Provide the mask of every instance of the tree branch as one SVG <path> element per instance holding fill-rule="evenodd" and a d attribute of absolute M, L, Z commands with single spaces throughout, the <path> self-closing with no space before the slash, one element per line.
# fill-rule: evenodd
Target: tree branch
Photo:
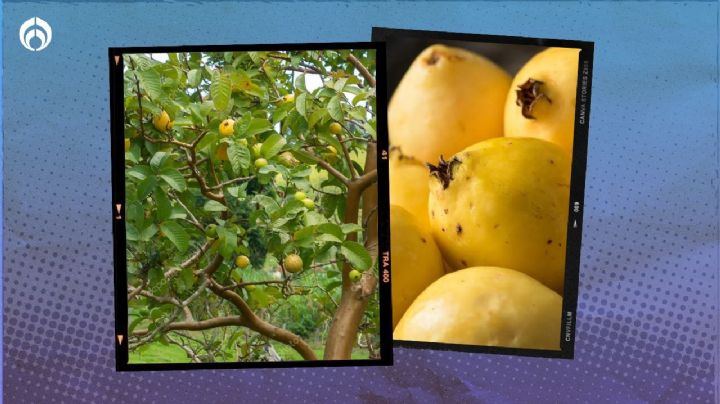
<path fill-rule="evenodd" d="M 310 151 L 306 146 L 305 152 L 313 161 L 322 167 L 332 175 L 334 176 L 344 184 L 347 186 L 350 184 L 350 180 L 346 176 L 336 169 L 326 161 L 320 158 Z"/>
<path fill-rule="evenodd" d="M 350 173 L 353 180 L 357 177 L 357 173 L 350 155 L 347 145 L 343 141 L 343 137 L 341 133 L 338 133 L 336 136 L 341 146 L 344 156 L 349 167 Z M 348 130 L 342 124 L 343 129 Z"/>
<path fill-rule="evenodd" d="M 246 327 L 278 342 L 288 345 L 294 349 L 306 360 L 317 360 L 315 353 L 310 347 L 302 338 L 287 330 L 273 325 L 261 319 L 255 315 L 245 301 L 237 293 L 227 290 L 222 290 L 224 288 L 211 279 L 209 286 L 210 290 L 217 295 L 234 304 L 241 314 Z"/>
<path fill-rule="evenodd" d="M 376 81 L 372 74 L 368 70 L 362 63 L 362 62 L 353 55 L 349 53 L 347 60 L 351 62 L 354 66 L 368 82 L 372 87 L 376 87 Z"/>
<path fill-rule="evenodd" d="M 225 186 L 230 185 L 237 182 L 247 181 L 251 180 L 255 178 L 255 174 L 251 176 L 245 177 L 240 177 L 220 183 L 218 185 L 210 187 L 209 189 L 214 190 L 222 189 Z"/>

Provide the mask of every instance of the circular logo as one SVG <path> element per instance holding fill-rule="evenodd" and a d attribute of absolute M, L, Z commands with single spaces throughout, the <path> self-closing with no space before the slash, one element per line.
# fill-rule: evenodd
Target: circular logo
<path fill-rule="evenodd" d="M 21 26 L 19 32 L 20 43 L 27 49 L 31 51 L 42 51 L 51 43 L 52 37 L 52 30 L 49 24 L 39 17 L 32 17 L 24 22 Z"/>

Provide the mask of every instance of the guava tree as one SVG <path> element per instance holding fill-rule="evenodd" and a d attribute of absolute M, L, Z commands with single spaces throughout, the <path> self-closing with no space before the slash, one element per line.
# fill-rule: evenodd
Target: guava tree
<path fill-rule="evenodd" d="M 305 360 L 320 359 L 306 338 L 322 338 L 324 359 L 347 359 L 359 343 L 372 358 L 378 355 L 376 134 L 375 54 L 367 50 L 289 51 L 139 54 L 124 57 L 126 223 L 130 352 L 159 343 L 179 346 L 193 362 L 255 360 L 271 342 L 288 345 Z"/>

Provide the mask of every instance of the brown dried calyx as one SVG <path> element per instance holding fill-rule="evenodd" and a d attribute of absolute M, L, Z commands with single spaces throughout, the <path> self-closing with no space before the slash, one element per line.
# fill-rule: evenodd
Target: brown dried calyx
<path fill-rule="evenodd" d="M 522 115 L 528 119 L 536 119 L 532 114 L 533 107 L 536 103 L 544 98 L 548 103 L 552 103 L 551 99 L 546 94 L 541 91 L 541 87 L 544 83 L 541 81 L 529 78 L 526 82 L 519 86 L 516 92 L 516 105 L 521 106 Z"/>
<path fill-rule="evenodd" d="M 441 154 L 439 164 L 436 166 L 432 164 L 428 163 L 425 165 L 429 168 L 431 176 L 436 178 L 443 184 L 443 189 L 447 189 L 453 179 L 453 175 L 455 167 L 461 163 L 460 158 L 454 157 L 449 161 L 444 160 L 443 156 Z"/>

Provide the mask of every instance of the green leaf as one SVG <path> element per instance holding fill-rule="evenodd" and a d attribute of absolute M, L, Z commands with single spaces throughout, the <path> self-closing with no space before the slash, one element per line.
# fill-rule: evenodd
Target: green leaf
<path fill-rule="evenodd" d="M 318 226 L 317 225 L 316 232 L 317 235 L 316 240 L 321 241 L 326 241 L 342 243 L 344 238 L 344 234 L 340 226 L 336 224 L 332 223 L 325 223 Z"/>
<path fill-rule="evenodd" d="M 333 119 L 337 121 L 343 121 L 343 114 L 340 99 L 340 95 L 335 95 L 328 101 L 327 108 L 328 112 Z"/>
<path fill-rule="evenodd" d="M 325 289 L 328 291 L 330 291 L 340 286 L 341 286 L 342 282 L 338 280 L 334 280 L 325 285 Z"/>
<path fill-rule="evenodd" d="M 342 92 L 348 80 L 348 78 L 339 78 L 335 83 L 333 87 L 336 91 L 341 92 Z"/>
<path fill-rule="evenodd" d="M 188 216 L 185 210 L 182 208 L 178 206 L 173 206 L 175 207 L 172 207 L 169 219 L 184 219 Z"/>
<path fill-rule="evenodd" d="M 323 108 L 319 108 L 314 111 L 313 112 L 308 119 L 308 123 L 309 127 L 313 127 L 317 122 L 321 121 L 324 117 L 328 115 L 327 109 Z"/>
<path fill-rule="evenodd" d="M 352 104 L 355 105 L 356 105 L 360 102 L 368 98 L 369 94 L 368 92 L 362 92 L 358 94 L 352 99 Z"/>
<path fill-rule="evenodd" d="M 139 201 L 144 199 L 153 192 L 157 184 L 156 176 L 149 176 L 142 181 L 137 185 L 136 196 Z"/>
<path fill-rule="evenodd" d="M 268 215 L 271 215 L 280 208 L 280 206 L 277 201 L 273 198 L 263 195 L 255 195 L 255 199 L 263 208 Z"/>
<path fill-rule="evenodd" d="M 311 238 L 313 235 L 317 226 L 315 225 L 309 225 L 311 226 L 307 226 L 300 229 L 295 232 L 293 237 L 296 242 L 300 242 Z"/>
<path fill-rule="evenodd" d="M 306 84 L 305 83 L 305 74 L 303 73 L 296 78 L 295 83 L 295 87 L 299 89 L 303 92 L 307 92 Z"/>
<path fill-rule="evenodd" d="M 165 192 L 164 193 L 161 189 L 160 192 L 154 192 L 154 199 L 156 203 L 157 208 L 156 213 L 156 219 L 161 222 L 167 220 L 169 217 L 171 212 L 172 206 Z"/>
<path fill-rule="evenodd" d="M 301 116 L 306 117 L 307 94 L 307 93 L 303 92 L 295 99 L 295 103 L 296 109 Z"/>
<path fill-rule="evenodd" d="M 138 241 L 140 238 L 140 236 L 137 229 L 133 224 L 128 222 L 127 224 L 126 222 L 126 239 L 129 241 Z"/>
<path fill-rule="evenodd" d="M 362 226 L 359 225 L 354 223 L 346 223 L 341 225 L 342 231 L 342 232 L 346 234 L 355 232 L 362 231 Z"/>
<path fill-rule="evenodd" d="M 247 137 L 266 132 L 273 129 L 272 125 L 268 119 L 260 118 L 253 118 L 248 126 L 246 133 L 245 132 L 244 137 Z"/>
<path fill-rule="evenodd" d="M 127 170 L 126 175 L 142 180 L 153 174 L 149 166 L 143 165 L 136 165 Z"/>
<path fill-rule="evenodd" d="M 167 156 L 167 153 L 162 151 L 157 151 L 153 156 L 150 161 L 150 166 L 154 169 L 158 169 L 159 167 Z"/>
<path fill-rule="evenodd" d="M 137 72 L 141 87 L 143 88 L 151 100 L 157 101 L 161 97 L 163 93 L 160 76 L 157 71 L 152 69 L 148 70 L 140 71 Z"/>
<path fill-rule="evenodd" d="M 153 266 L 148 272 L 148 278 L 149 284 L 151 287 L 163 281 L 164 279 L 164 274 L 162 270 L 163 269 L 158 266 Z"/>
<path fill-rule="evenodd" d="M 202 79 L 202 75 L 201 70 L 197 69 L 193 69 L 188 73 L 188 77 L 187 86 L 190 87 L 197 87 L 200 83 Z"/>
<path fill-rule="evenodd" d="M 189 245 L 189 240 L 190 238 L 187 232 L 178 223 L 171 221 L 167 221 L 160 224 L 160 228 L 163 233 L 175 246 L 183 254 L 187 249 Z"/>
<path fill-rule="evenodd" d="M 187 186 L 185 179 L 179 171 L 175 169 L 167 169 L 162 171 L 158 176 L 163 180 L 175 190 L 179 192 L 184 192 Z"/>
<path fill-rule="evenodd" d="M 195 279 L 193 275 L 193 268 L 190 266 L 181 270 L 181 271 L 178 278 L 182 283 L 185 288 L 185 290 L 190 289 L 193 285 L 195 281 Z"/>
<path fill-rule="evenodd" d="M 210 86 L 210 94 L 215 107 L 219 111 L 223 111 L 227 108 L 231 93 L 231 82 L 229 76 L 214 69 Z"/>
<path fill-rule="evenodd" d="M 228 158 L 231 164 L 233 172 L 239 175 L 243 170 L 248 168 L 250 164 L 251 157 L 248 148 L 243 145 L 239 144 L 231 144 L 228 148 L 227 152 L 228 154 Z"/>
<path fill-rule="evenodd" d="M 295 105 L 291 103 L 284 103 L 278 107 L 273 113 L 272 117 L 272 121 L 273 125 L 276 124 L 284 119 L 292 109 Z"/>
<path fill-rule="evenodd" d="M 141 241 L 148 241 L 157 233 L 158 229 L 158 227 L 154 224 L 150 224 L 149 226 L 145 228 L 140 232 L 139 237 Z"/>
<path fill-rule="evenodd" d="M 231 257 L 234 253 L 237 246 L 237 236 L 235 232 L 228 230 L 223 227 L 218 227 L 217 232 L 219 237 L 220 243 L 220 253 L 223 257 L 227 259 Z"/>
<path fill-rule="evenodd" d="M 351 109 L 349 113 L 350 116 L 358 120 L 363 121 L 367 119 L 367 111 L 365 107 L 360 106 L 356 106 Z"/>
<path fill-rule="evenodd" d="M 377 137 L 375 126 L 375 122 L 373 121 L 368 121 L 364 123 L 363 127 L 365 131 L 369 134 L 370 134 L 373 139 L 376 139 Z"/>
<path fill-rule="evenodd" d="M 273 133 L 263 142 L 261 150 L 261 155 L 267 159 L 274 157 L 286 144 L 286 140 L 282 136 L 277 133 Z"/>
<path fill-rule="evenodd" d="M 304 216 L 305 220 L 305 225 L 307 226 L 320 224 L 328 222 L 327 221 L 327 219 L 321 214 L 317 212 L 312 211 L 308 211 Z"/>
<path fill-rule="evenodd" d="M 372 263 L 372 258 L 363 245 L 353 241 L 344 241 L 341 246 L 340 252 L 354 268 L 360 271 L 364 271 L 371 267 Z"/>
<path fill-rule="evenodd" d="M 217 201 L 213 200 L 208 200 L 205 204 L 203 208 L 206 211 L 213 212 L 217 212 L 226 211 L 227 207 L 221 203 Z"/>

